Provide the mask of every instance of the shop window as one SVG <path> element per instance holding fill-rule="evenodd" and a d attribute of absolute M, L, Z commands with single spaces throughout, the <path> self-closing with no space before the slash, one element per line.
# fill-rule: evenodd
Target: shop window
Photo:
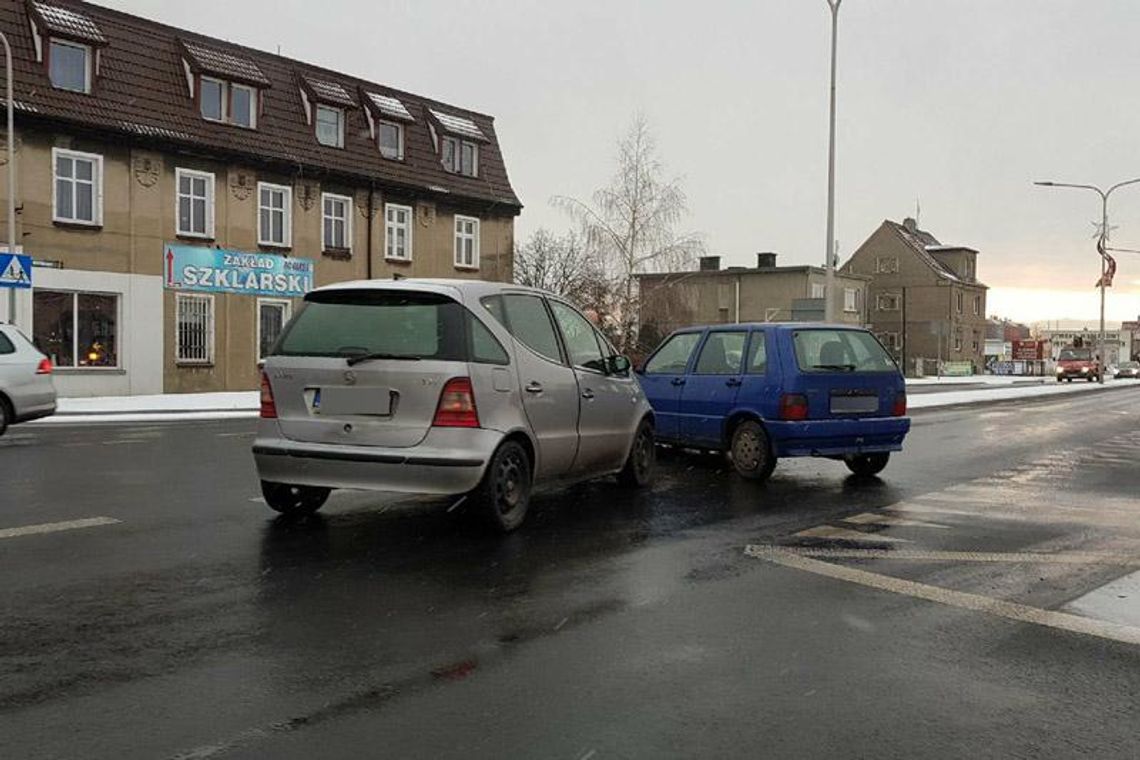
<path fill-rule="evenodd" d="M 269 355 L 275 345 L 291 315 L 291 302 L 284 300 L 258 299 L 258 322 L 257 329 L 258 351 L 258 359 L 263 360 Z"/>
<path fill-rule="evenodd" d="M 182 236 L 209 238 L 214 237 L 214 196 L 215 176 L 211 173 L 178 168 L 176 174 L 178 204 L 177 213 L 177 235 Z"/>
<path fill-rule="evenodd" d="M 214 301 L 212 296 L 201 295 L 176 294 L 175 361 L 182 364 L 212 364 L 214 356 Z"/>
<path fill-rule="evenodd" d="M 53 148 L 53 170 L 55 187 L 53 197 L 53 219 L 57 222 L 73 224 L 98 225 L 102 223 L 102 155 Z"/>
<path fill-rule="evenodd" d="M 468 269 L 479 269 L 479 230 L 480 222 L 477 218 L 455 215 L 454 263 L 457 268 Z"/>
<path fill-rule="evenodd" d="M 117 348 L 118 296 L 110 294 L 53 291 L 36 289 L 33 294 L 33 336 L 35 344 L 50 358 L 55 366 L 63 368 L 115 368 L 119 366 Z"/>
<path fill-rule="evenodd" d="M 292 188 L 285 186 L 259 182 L 259 212 L 258 241 L 261 246 L 289 247 L 291 243 L 291 208 Z"/>
<path fill-rule="evenodd" d="M 352 201 L 350 197 L 324 193 L 322 197 L 322 211 L 323 247 L 325 251 L 342 251 L 351 249 L 351 215 Z"/>
<path fill-rule="evenodd" d="M 401 261 L 410 261 L 412 257 L 412 207 L 386 203 L 385 210 L 386 246 L 385 253 L 386 258 Z"/>

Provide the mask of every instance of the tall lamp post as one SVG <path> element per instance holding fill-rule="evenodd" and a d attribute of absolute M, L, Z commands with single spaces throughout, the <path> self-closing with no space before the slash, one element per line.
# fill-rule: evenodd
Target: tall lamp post
<path fill-rule="evenodd" d="M 825 320 L 829 322 L 834 321 L 834 242 L 835 238 L 834 221 L 835 194 L 836 90 L 838 15 L 841 0 L 826 0 L 831 12 L 832 20 L 830 77 L 829 151 L 828 166 L 828 186 L 825 267 Z"/>
<path fill-rule="evenodd" d="M 1099 334 L 1099 362 L 1098 383 L 1104 383 L 1105 366 L 1107 362 L 1105 318 L 1105 310 L 1107 263 L 1103 252 L 1107 249 L 1108 233 L 1108 217 L 1107 210 L 1109 198 L 1114 191 L 1124 186 L 1140 183 L 1140 177 L 1118 183 L 1105 190 L 1093 185 L 1064 183 L 1048 181 L 1034 182 L 1036 186 L 1069 188 L 1089 190 L 1098 194 L 1102 201 L 1102 219 L 1098 241 L 1098 253 L 1101 253 L 1100 305 Z"/>
<path fill-rule="evenodd" d="M 14 255 L 16 251 L 15 210 L 16 200 L 15 196 L 16 180 L 13 86 L 14 73 L 11 47 L 6 36 L 0 32 L 0 39 L 5 49 L 6 79 L 7 141 L 8 173 L 8 211 L 7 220 L 9 244 L 8 252 Z M 15 290 L 11 288 L 8 298 L 9 323 L 14 324 L 16 320 Z"/>

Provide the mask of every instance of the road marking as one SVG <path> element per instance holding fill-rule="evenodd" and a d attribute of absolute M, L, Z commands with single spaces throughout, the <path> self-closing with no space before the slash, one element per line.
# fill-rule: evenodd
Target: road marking
<path fill-rule="evenodd" d="M 29 535 L 42 534 L 102 526 L 122 523 L 117 519 L 106 517 L 95 517 L 69 521 L 33 525 L 14 528 L 0 529 L 0 539 L 4 539 Z"/>
<path fill-rule="evenodd" d="M 1086 618 L 1066 613 L 1047 610 L 975 594 L 957 591 L 838 565 L 799 555 L 784 548 L 749 545 L 745 550 L 747 555 L 783 566 L 854 584 L 946 605 L 985 613 L 1020 623 L 1028 623 L 1140 646 L 1140 628 Z"/>
<path fill-rule="evenodd" d="M 1034 564 L 1108 565 L 1130 567 L 1140 567 L 1140 555 L 1108 552 L 1072 552 L 1056 553 L 1034 552 L 976 552 L 892 549 L 846 549 L 822 547 L 769 547 L 749 545 L 745 550 L 753 557 L 771 548 L 799 556 L 818 558 L 851 559 L 880 559 L 925 562 L 1023 563 Z"/>
<path fill-rule="evenodd" d="M 231 432 L 229 433 L 220 433 L 216 434 L 216 437 L 228 438 L 229 437 L 248 437 L 253 438 L 257 434 L 253 432 Z"/>
<path fill-rule="evenodd" d="M 821 525 L 798 532 L 794 536 L 800 538 L 810 538 L 881 543 L 910 543 L 905 539 L 871 533 L 864 533 L 859 531 L 827 525 Z"/>
<path fill-rule="evenodd" d="M 919 527 L 942 529 L 948 529 L 949 526 L 925 521 L 874 513 L 863 513 L 848 518 L 844 518 L 844 522 L 860 525 L 896 526 Z"/>

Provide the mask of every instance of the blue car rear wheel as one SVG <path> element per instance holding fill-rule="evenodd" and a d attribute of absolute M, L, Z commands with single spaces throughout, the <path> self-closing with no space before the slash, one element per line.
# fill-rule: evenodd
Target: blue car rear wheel
<path fill-rule="evenodd" d="M 731 454 L 734 467 L 741 476 L 753 480 L 764 481 L 771 475 L 776 465 L 776 460 L 767 434 L 762 425 L 754 420 L 746 420 L 738 425 L 733 431 L 731 443 Z"/>

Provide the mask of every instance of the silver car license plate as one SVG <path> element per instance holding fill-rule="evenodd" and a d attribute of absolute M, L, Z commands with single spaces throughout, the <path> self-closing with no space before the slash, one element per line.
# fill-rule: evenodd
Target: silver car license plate
<path fill-rule="evenodd" d="M 834 414 L 852 414 L 877 412 L 879 408 L 879 399 L 877 395 L 861 395 L 832 395 L 830 401 L 830 411 Z"/>
<path fill-rule="evenodd" d="M 389 416 L 391 412 L 391 392 L 389 388 L 369 387 L 330 387 L 314 389 L 312 408 L 314 414 L 333 416 L 342 415 L 356 415 Z"/>

